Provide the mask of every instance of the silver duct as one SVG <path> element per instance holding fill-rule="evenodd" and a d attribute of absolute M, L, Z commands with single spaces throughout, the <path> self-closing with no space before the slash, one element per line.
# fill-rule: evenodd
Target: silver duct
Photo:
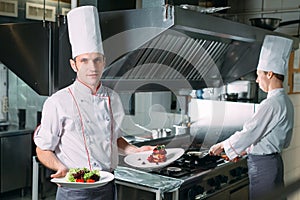
<path fill-rule="evenodd" d="M 210 15 L 177 7 L 169 6 L 166 10 L 165 7 L 116 11 L 100 12 L 100 19 L 104 51 L 107 58 L 107 67 L 103 75 L 103 84 L 117 90 L 141 90 L 146 91 L 169 90 L 174 91 L 184 89 L 214 87 L 233 81 L 256 69 L 261 44 L 265 35 L 270 34 L 280 35 L 294 40 L 294 49 L 298 48 L 299 40 L 286 35 L 231 21 Z M 68 60 L 71 56 L 71 49 L 68 38 L 66 19 L 62 16 L 57 23 L 47 22 L 38 22 L 7 24 L 0 24 L 0 61 L 38 93 L 42 95 L 48 95 L 72 82 L 76 76 L 69 66 Z"/>

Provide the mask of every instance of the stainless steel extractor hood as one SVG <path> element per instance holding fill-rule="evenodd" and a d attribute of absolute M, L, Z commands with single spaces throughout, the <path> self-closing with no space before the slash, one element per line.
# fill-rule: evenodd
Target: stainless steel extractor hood
<path fill-rule="evenodd" d="M 167 15 L 160 14 L 168 19 L 172 18 L 172 26 L 137 49 L 131 51 L 120 59 L 111 64 L 104 73 L 103 77 L 106 84 L 117 90 L 145 91 L 166 90 L 176 91 L 186 89 L 197 89 L 209 87 L 218 87 L 236 80 L 256 70 L 261 46 L 265 35 L 269 34 L 278 35 L 290 38 L 294 40 L 294 49 L 298 48 L 298 40 L 287 35 L 282 34 L 239 23 L 211 15 L 203 14 L 194 10 L 184 9 L 180 7 L 174 7 L 173 11 L 170 7 Z"/>
<path fill-rule="evenodd" d="M 167 90 L 178 91 L 184 89 L 196 89 L 208 87 L 217 87 L 235 80 L 251 72 L 255 71 L 263 38 L 267 34 L 280 35 L 294 39 L 294 49 L 298 49 L 298 39 L 285 35 L 235 22 L 218 17 L 178 7 L 169 6 L 168 8 L 164 7 L 118 11 L 100 12 L 100 20 L 104 51 L 107 58 L 107 67 L 103 75 L 103 84 L 108 86 L 118 91 L 124 90 L 137 91 L 148 91 Z M 42 95 L 48 95 L 74 81 L 75 75 L 69 66 L 69 60 L 71 53 L 67 30 L 66 18 L 61 16 L 56 23 L 48 22 L 41 22 L 17 24 L 0 24 L 0 60 L 37 92 Z"/>

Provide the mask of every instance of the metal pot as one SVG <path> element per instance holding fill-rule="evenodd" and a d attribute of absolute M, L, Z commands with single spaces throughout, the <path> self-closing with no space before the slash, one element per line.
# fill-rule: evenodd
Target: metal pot
<path fill-rule="evenodd" d="M 178 125 L 173 125 L 174 128 L 175 126 L 175 135 L 177 135 L 190 134 L 190 127 L 188 126 L 180 125 L 182 126 Z"/>
<path fill-rule="evenodd" d="M 229 93 L 231 94 L 226 93 L 221 95 L 221 100 L 230 101 L 237 101 L 238 99 L 238 93 Z"/>
<path fill-rule="evenodd" d="M 252 26 L 254 26 L 266 29 L 273 31 L 277 28 L 279 27 L 281 19 L 277 18 L 252 18 L 250 19 L 249 19 L 251 23 Z"/>
<path fill-rule="evenodd" d="M 168 129 L 162 128 L 164 129 L 160 129 L 152 130 L 152 138 L 154 139 L 166 137 L 171 135 L 172 131 L 171 129 L 167 128 Z"/>

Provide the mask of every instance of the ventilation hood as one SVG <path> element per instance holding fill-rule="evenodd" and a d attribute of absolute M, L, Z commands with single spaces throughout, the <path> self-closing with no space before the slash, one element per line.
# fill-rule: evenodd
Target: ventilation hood
<path fill-rule="evenodd" d="M 175 6 L 166 7 L 104 12 L 100 12 L 101 29 L 104 49 L 107 65 L 102 78 L 103 84 L 118 91 L 159 91 L 166 90 L 177 91 L 187 89 L 197 89 L 209 87 L 218 87 L 231 82 L 255 71 L 263 38 L 267 34 L 280 35 L 294 40 L 294 49 L 298 49 L 298 39 L 282 34 L 235 22 L 222 18 Z M 0 61 L 37 92 L 42 95 L 49 95 L 55 91 L 69 84 L 74 80 L 75 76 L 69 65 L 69 58 L 71 58 L 71 50 L 68 38 L 66 18 L 62 15 L 56 23 L 50 22 L 34 22 L 18 24 L 0 24 Z"/>

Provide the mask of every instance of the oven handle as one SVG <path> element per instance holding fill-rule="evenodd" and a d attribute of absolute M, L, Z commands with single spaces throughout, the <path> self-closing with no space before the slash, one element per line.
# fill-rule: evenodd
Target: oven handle
<path fill-rule="evenodd" d="M 188 197 L 187 200 L 194 200 L 199 199 L 199 197 L 201 198 L 204 191 L 204 190 L 205 189 L 200 186 L 196 186 L 192 187 L 190 190 L 189 188 L 187 195 L 188 193 Z"/>

